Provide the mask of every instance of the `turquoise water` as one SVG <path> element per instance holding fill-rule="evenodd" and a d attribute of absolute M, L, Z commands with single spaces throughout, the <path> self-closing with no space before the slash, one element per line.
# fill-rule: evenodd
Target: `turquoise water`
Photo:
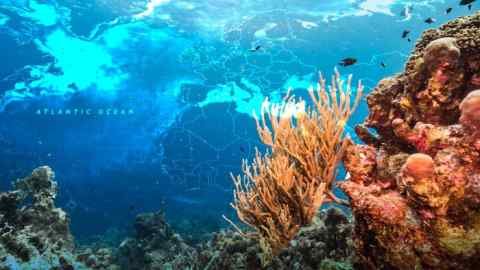
<path fill-rule="evenodd" d="M 228 0 L 77 1 L 73 0 L 41 1 L 0 0 L 0 52 L 3 61 L 0 67 L 0 176 L 2 189 L 9 188 L 11 180 L 27 175 L 36 166 L 49 165 L 55 170 L 60 187 L 58 204 L 70 214 L 75 237 L 84 239 L 113 230 L 125 230 L 137 213 L 164 208 L 171 222 L 186 229 L 200 226 L 213 230 L 225 225 L 220 214 L 234 215 L 228 203 L 232 200 L 232 187 L 229 172 L 239 173 L 242 158 L 251 158 L 255 147 L 260 147 L 252 116 L 252 111 L 258 111 L 265 97 L 277 103 L 290 87 L 301 97 L 307 88 L 317 80 L 319 70 L 329 76 L 337 65 L 342 75 L 353 74 L 355 79 L 361 79 L 369 91 L 382 78 L 400 72 L 420 33 L 428 28 L 437 26 L 455 17 L 472 13 L 480 7 L 475 2 L 471 10 L 458 6 L 458 1 L 435 0 L 427 1 L 361 0 L 339 1 L 285 0 L 281 1 L 259 0 L 232 1 Z M 366 105 L 362 104 L 350 126 L 363 120 L 366 115 Z M 346 57 L 358 58 L 358 64 L 342 68 L 337 64 Z M 423 21 L 430 16 L 437 20 L 432 25 Z M 408 28 L 410 41 L 400 35 Z M 445 9 L 453 6 L 453 11 L 447 15 Z"/>

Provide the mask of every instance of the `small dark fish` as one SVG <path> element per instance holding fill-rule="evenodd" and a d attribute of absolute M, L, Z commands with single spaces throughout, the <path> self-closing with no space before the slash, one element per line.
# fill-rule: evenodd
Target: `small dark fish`
<path fill-rule="evenodd" d="M 255 52 L 262 48 L 261 45 L 257 45 L 255 48 L 251 48 L 250 50 L 251 52 Z"/>
<path fill-rule="evenodd" d="M 68 85 L 68 88 L 70 88 L 77 91 L 79 90 L 78 86 L 74 83 L 72 83 Z"/>
<path fill-rule="evenodd" d="M 411 31 L 409 30 L 404 30 L 402 34 L 402 38 L 405 38 L 409 35 Z"/>
<path fill-rule="evenodd" d="M 424 22 L 428 24 L 431 24 L 435 22 L 436 20 L 434 18 L 428 17 L 430 18 L 427 18 Z"/>
<path fill-rule="evenodd" d="M 476 1 L 477 0 L 462 0 L 460 3 L 460 5 L 469 5 Z"/>
<path fill-rule="evenodd" d="M 471 10 L 472 9 L 472 5 L 470 3 L 468 6 L 468 10 Z"/>
<path fill-rule="evenodd" d="M 405 6 L 405 8 L 401 11 L 400 16 L 405 17 L 407 18 L 411 16 L 411 13 L 413 9 L 411 6 Z"/>
<path fill-rule="evenodd" d="M 411 42 L 411 39 L 409 38 L 406 40 L 409 42 Z"/>
<path fill-rule="evenodd" d="M 135 210 L 135 206 L 133 204 L 129 206 L 129 211 L 131 212 Z"/>
<path fill-rule="evenodd" d="M 448 14 L 454 9 L 450 7 L 448 8 L 447 8 L 445 12 L 447 13 L 445 14 Z"/>
<path fill-rule="evenodd" d="M 381 62 L 380 65 L 384 68 L 386 68 L 387 67 L 385 63 L 383 62 Z"/>
<path fill-rule="evenodd" d="M 341 66 L 345 67 L 353 65 L 357 63 L 357 59 L 349 57 L 349 58 L 342 59 L 340 63 L 338 64 Z"/>
<path fill-rule="evenodd" d="M 245 153 L 246 153 L 245 148 L 243 146 L 239 146 L 241 147 L 239 148 L 240 152 Z"/>

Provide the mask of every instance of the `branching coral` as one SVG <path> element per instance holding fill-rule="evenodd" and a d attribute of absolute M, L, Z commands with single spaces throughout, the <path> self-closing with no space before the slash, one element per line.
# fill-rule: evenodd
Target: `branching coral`
<path fill-rule="evenodd" d="M 260 119 L 255 117 L 259 135 L 263 143 L 270 148 L 270 152 L 263 155 L 257 150 L 255 159 L 251 165 L 244 161 L 243 166 L 244 175 L 234 177 L 235 189 L 235 200 L 232 206 L 236 211 L 240 220 L 256 230 L 266 256 L 276 255 L 295 236 L 301 227 L 310 223 L 319 207 L 326 201 L 344 203 L 333 194 L 334 183 L 337 166 L 347 145 L 344 136 L 346 123 L 358 104 L 363 90 L 362 84 L 359 83 L 356 93 L 352 92 L 350 75 L 346 84 L 337 72 L 332 78 L 332 85 L 327 88 L 325 79 L 321 76 L 316 92 L 312 87 L 309 92 L 313 106 L 305 109 L 305 101 L 287 96 L 281 105 L 270 105 L 267 99 L 262 108 Z"/>

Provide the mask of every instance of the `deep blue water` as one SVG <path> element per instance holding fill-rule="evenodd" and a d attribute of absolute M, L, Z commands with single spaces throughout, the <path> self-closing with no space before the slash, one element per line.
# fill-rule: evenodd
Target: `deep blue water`
<path fill-rule="evenodd" d="M 346 57 L 356 57 L 360 63 L 340 70 L 343 75 L 352 74 L 370 89 L 381 79 L 401 71 L 410 51 L 422 31 L 479 9 L 477 2 L 471 10 L 458 6 L 458 1 L 427 0 L 423 1 L 365 0 L 336 1 L 292 0 L 193 0 L 149 1 L 0 0 L 0 186 L 2 190 L 10 188 L 10 181 L 25 176 L 36 166 L 49 165 L 54 169 L 60 186 L 58 204 L 71 215 L 73 232 L 77 238 L 84 239 L 113 230 L 126 230 L 137 213 L 165 208 L 169 221 L 185 228 L 202 226 L 210 230 L 225 225 L 220 215 L 235 216 L 229 205 L 232 199 L 230 172 L 239 173 L 242 158 L 251 158 L 255 147 L 260 147 L 251 112 L 258 109 L 266 96 L 278 102 L 289 86 L 294 88 L 297 95 L 305 95 L 305 88 L 316 81 L 318 70 L 329 76 L 340 60 Z M 359 122 L 368 114 L 363 103 L 349 126 Z M 411 43 L 400 37 L 404 29 L 411 29 Z M 437 21 L 430 26 L 422 21 L 433 16 Z M 400 15 L 407 6 L 411 11 L 411 16 Z M 249 52 L 256 45 L 262 46 L 258 52 Z M 454 7 L 452 13 L 445 15 L 445 8 Z"/>

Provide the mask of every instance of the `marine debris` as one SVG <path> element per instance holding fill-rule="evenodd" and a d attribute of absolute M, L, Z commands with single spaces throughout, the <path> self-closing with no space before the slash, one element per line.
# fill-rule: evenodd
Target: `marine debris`
<path fill-rule="evenodd" d="M 339 185 L 350 199 L 355 221 L 354 240 L 359 269 L 475 269 L 480 263 L 480 95 L 480 32 L 480 12 L 472 16 L 459 18 L 436 29 L 426 31 L 418 42 L 403 74 L 382 80 L 367 98 L 370 113 L 364 124 L 357 127 L 358 134 L 367 145 L 352 144 L 347 148 L 344 160 L 345 166 L 351 177 Z M 375 129 L 378 135 L 371 134 L 368 129 Z"/>

